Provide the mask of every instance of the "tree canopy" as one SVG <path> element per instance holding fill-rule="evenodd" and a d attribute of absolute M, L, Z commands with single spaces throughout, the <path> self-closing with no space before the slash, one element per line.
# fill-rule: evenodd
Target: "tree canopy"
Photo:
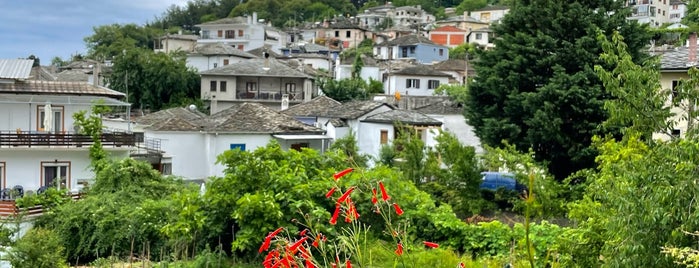
<path fill-rule="evenodd" d="M 516 1 L 508 14 L 499 25 L 494 26 L 496 47 L 481 54 L 475 66 L 478 77 L 470 86 L 466 117 L 483 143 L 492 146 L 500 146 L 504 139 L 522 150 L 533 149 L 537 159 L 548 162 L 551 171 L 559 180 L 579 169 L 593 166 L 596 153 L 590 146 L 592 136 L 607 131 L 598 127 L 608 116 L 603 108 L 605 100 L 610 98 L 593 69 L 594 64 L 600 62 L 601 47 L 596 38 L 597 29 L 607 36 L 617 29 L 625 36 L 633 59 L 643 58 L 640 49 L 649 38 L 645 28 L 626 20 L 626 12 L 619 1 L 556 1 L 535 0 L 531 1 Z"/>

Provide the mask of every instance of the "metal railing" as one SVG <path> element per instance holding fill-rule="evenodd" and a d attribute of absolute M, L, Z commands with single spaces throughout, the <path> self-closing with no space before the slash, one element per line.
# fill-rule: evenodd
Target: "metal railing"
<path fill-rule="evenodd" d="M 69 133 L 50 133 L 40 132 L 18 131 L 0 131 L 0 148 L 5 147 L 16 147 L 20 146 L 33 147 L 79 147 L 93 145 L 93 140 L 89 135 Z M 136 141 L 134 133 L 115 132 L 110 133 L 103 133 L 100 138 L 103 147 L 111 147 L 134 146 Z"/>

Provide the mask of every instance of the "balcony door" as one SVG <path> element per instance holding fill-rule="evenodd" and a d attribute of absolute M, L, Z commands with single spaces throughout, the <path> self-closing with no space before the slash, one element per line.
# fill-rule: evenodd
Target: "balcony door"
<path fill-rule="evenodd" d="M 64 106 L 52 106 L 51 109 L 52 115 L 53 113 L 51 132 L 56 133 L 61 133 L 64 129 L 63 115 L 64 115 Z M 38 106 L 37 130 L 42 131 L 46 130 L 45 120 L 46 116 L 45 107 L 47 106 Z"/>
<path fill-rule="evenodd" d="M 70 162 L 60 162 L 56 161 L 54 162 L 42 162 L 41 165 L 42 171 L 42 178 L 41 185 L 43 186 L 61 188 L 70 188 Z"/>

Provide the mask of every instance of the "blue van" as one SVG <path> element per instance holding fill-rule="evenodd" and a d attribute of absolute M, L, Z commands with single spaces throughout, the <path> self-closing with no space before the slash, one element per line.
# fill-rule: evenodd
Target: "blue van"
<path fill-rule="evenodd" d="M 526 186 L 523 185 L 517 182 L 514 174 L 509 173 L 493 172 L 482 172 L 482 181 L 480 185 L 480 189 L 483 190 L 497 191 L 498 189 L 503 188 L 510 191 L 519 191 L 526 190 Z"/>

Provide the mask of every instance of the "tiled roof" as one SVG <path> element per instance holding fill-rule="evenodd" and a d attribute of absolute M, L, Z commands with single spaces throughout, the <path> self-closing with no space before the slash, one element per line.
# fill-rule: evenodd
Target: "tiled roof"
<path fill-rule="evenodd" d="M 347 127 L 349 126 L 346 120 L 345 119 L 333 118 L 334 119 L 330 119 L 327 123 L 332 125 L 335 127 Z"/>
<path fill-rule="evenodd" d="M 393 123 L 398 122 L 405 124 L 414 125 L 422 125 L 439 126 L 443 123 L 422 113 L 416 111 L 406 110 L 402 110 L 396 109 L 369 116 L 361 122 Z"/>
<path fill-rule="evenodd" d="M 488 27 L 483 27 L 485 28 L 480 28 L 471 30 L 471 32 L 494 32 L 493 30 Z"/>
<path fill-rule="evenodd" d="M 689 69 L 688 62 L 688 47 L 678 47 L 673 50 L 668 51 L 662 54 L 660 62 L 661 65 L 660 70 L 685 70 Z"/>
<path fill-rule="evenodd" d="M 18 81 L 14 83 L 0 83 L 0 93 L 31 94 L 42 94 L 65 95 L 78 95 L 103 96 L 115 98 L 119 99 L 125 97 L 125 94 L 104 87 L 98 86 L 84 82 L 72 82 L 50 81 L 43 81 L 30 80 L 26 81 Z"/>
<path fill-rule="evenodd" d="M 330 22 L 329 29 L 354 29 L 365 30 L 356 24 L 354 23 L 353 23 L 348 20 L 344 19 L 339 19 L 339 20 L 332 22 Z"/>
<path fill-rule="evenodd" d="M 341 106 L 334 109 L 329 110 L 328 113 L 322 116 L 333 118 L 350 119 L 355 119 L 376 109 L 384 105 L 388 106 L 392 108 L 393 107 L 385 103 L 369 100 L 364 101 L 353 101 L 345 103 Z"/>
<path fill-rule="evenodd" d="M 290 107 L 280 113 L 292 116 L 319 116 L 328 114 L 330 110 L 335 109 L 343 104 L 329 97 L 325 96 L 320 96 L 315 98 L 310 101 L 301 103 Z"/>
<path fill-rule="evenodd" d="M 445 25 L 447 26 L 442 26 L 431 30 L 431 32 L 468 32 L 464 30 L 450 25 Z"/>
<path fill-rule="evenodd" d="M 500 10 L 508 10 L 509 8 L 509 7 L 497 5 L 491 5 L 483 8 L 472 11 L 471 12 L 485 11 Z"/>
<path fill-rule="evenodd" d="M 430 40 L 426 37 L 425 37 L 418 35 L 406 35 L 384 43 L 383 43 L 378 46 L 398 46 L 405 45 L 426 44 L 430 44 L 435 45 L 435 43 Z"/>
<path fill-rule="evenodd" d="M 75 82 L 84 82 L 88 81 L 89 77 L 88 73 L 87 75 L 87 70 L 81 69 L 69 69 L 56 74 L 56 80 L 58 81 Z"/>
<path fill-rule="evenodd" d="M 416 66 L 413 66 L 404 68 L 396 72 L 395 72 L 391 74 L 401 75 L 405 75 L 426 76 L 431 76 L 450 77 L 450 75 L 439 71 L 437 71 L 430 66 L 424 65 L 420 65 Z"/>
<path fill-rule="evenodd" d="M 194 26 L 200 27 L 198 26 L 218 25 L 224 25 L 243 24 L 247 24 L 247 19 L 246 17 L 242 17 L 238 16 L 240 17 L 228 18 L 224 18 L 199 24 Z"/>
<path fill-rule="evenodd" d="M 471 69 L 467 61 L 459 59 L 448 59 L 448 60 L 437 63 L 433 65 L 434 69 L 438 71 L 464 71 L 468 68 Z"/>
<path fill-rule="evenodd" d="M 174 34 L 170 34 L 160 37 L 162 39 L 170 39 L 179 40 L 194 41 L 198 40 L 198 36 L 196 35 L 175 34 Z"/>
<path fill-rule="evenodd" d="M 438 21 L 436 22 L 437 24 L 441 23 L 456 22 L 467 22 L 483 24 L 487 24 L 487 23 L 468 16 L 458 15 L 460 16 L 455 16 L 449 17 L 443 20 Z"/>
<path fill-rule="evenodd" d="M 259 103 L 245 102 L 247 103 L 238 103 L 227 109 L 210 116 L 208 130 L 222 132 L 253 133 L 287 134 L 296 133 L 322 133 L 322 130 L 305 124 L 287 115 L 275 111 Z"/>
<path fill-rule="evenodd" d="M 261 58 L 263 58 L 263 52 L 268 52 L 270 56 L 268 57 L 273 58 L 277 58 L 283 56 L 279 54 L 273 51 L 272 52 L 271 46 L 266 45 L 261 47 L 249 50 L 246 52 Z"/>
<path fill-rule="evenodd" d="M 16 59 L 0 59 L 0 79 L 26 79 L 30 77 L 31 70 L 34 60 Z"/>
<path fill-rule="evenodd" d="M 295 43 L 291 44 L 286 48 L 282 48 L 282 50 L 291 50 L 289 49 L 296 50 L 302 50 L 308 53 L 312 53 L 326 51 L 339 51 L 339 49 L 336 49 L 325 46 L 320 45 L 310 42 L 312 43 Z"/>
<path fill-rule="evenodd" d="M 235 48 L 229 45 L 223 43 L 217 42 L 213 43 L 198 44 L 193 48 L 192 54 L 209 55 L 226 55 L 235 56 L 243 58 L 255 58 L 256 56 L 252 54 L 243 51 Z"/>
<path fill-rule="evenodd" d="M 311 78 L 311 76 L 290 67 L 288 65 L 270 57 L 269 59 L 261 59 L 257 58 L 244 61 L 216 68 L 201 72 L 202 75 L 220 75 L 243 76 L 281 77 L 307 78 Z M 263 70 L 266 66 L 270 70 Z"/>
<path fill-rule="evenodd" d="M 442 115 L 451 114 L 463 114 L 463 106 L 458 103 L 451 100 L 442 100 L 444 101 L 435 102 L 419 107 L 415 108 L 414 111 L 420 112 L 424 114 L 438 114 Z"/>
<path fill-rule="evenodd" d="M 180 107 L 176 107 L 145 115 L 146 116 L 139 117 L 135 120 L 138 124 L 149 125 L 148 129 L 163 131 L 197 131 L 202 130 L 205 124 L 203 120 L 207 116 L 197 111 L 193 111 Z"/>
<path fill-rule="evenodd" d="M 57 80 L 57 78 L 53 72 L 51 71 L 50 67 L 40 66 L 35 66 L 37 67 L 32 67 L 30 75 L 32 81 L 33 80 L 53 81 Z M 82 81 L 86 81 L 88 80 L 84 80 Z"/>

